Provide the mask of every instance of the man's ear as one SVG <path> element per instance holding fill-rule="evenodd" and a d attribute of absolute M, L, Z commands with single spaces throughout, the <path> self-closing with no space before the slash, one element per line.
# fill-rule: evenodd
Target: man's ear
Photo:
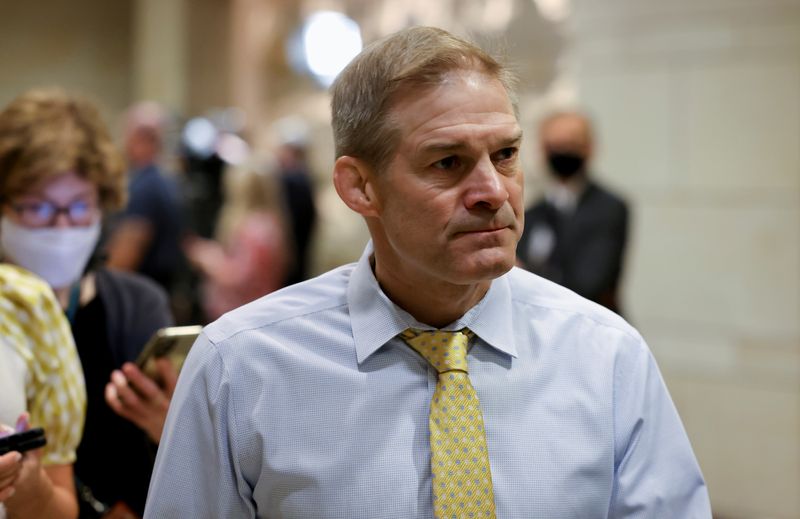
<path fill-rule="evenodd" d="M 335 162 L 333 175 L 334 185 L 339 196 L 349 208 L 365 217 L 374 217 L 379 215 L 380 204 L 375 195 L 374 185 L 374 174 L 371 168 L 362 160 L 349 156 L 341 156 Z"/>

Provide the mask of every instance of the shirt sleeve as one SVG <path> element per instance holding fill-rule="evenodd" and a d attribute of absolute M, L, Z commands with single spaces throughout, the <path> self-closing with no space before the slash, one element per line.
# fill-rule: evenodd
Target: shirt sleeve
<path fill-rule="evenodd" d="M 183 368 L 173 397 L 157 455 L 154 472 L 151 480 L 144 519 L 205 518 L 209 519 L 223 517 L 256 518 L 251 489 L 241 476 L 236 451 L 237 432 L 230 390 L 230 379 L 218 350 L 202 333 L 192 348 Z"/>
<path fill-rule="evenodd" d="M 615 443 L 615 477 L 608 519 L 625 519 L 661 517 L 678 517 L 688 519 L 711 519 L 710 503 L 705 483 L 688 438 L 653 357 L 641 338 L 638 346 L 620 355 L 615 366 L 614 397 Z"/>

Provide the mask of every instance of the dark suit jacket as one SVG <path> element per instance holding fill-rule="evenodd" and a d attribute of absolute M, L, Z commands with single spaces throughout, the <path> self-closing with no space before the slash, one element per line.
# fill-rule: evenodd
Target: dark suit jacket
<path fill-rule="evenodd" d="M 619 313 L 618 290 L 628 232 L 628 207 L 622 199 L 590 181 L 580 197 L 574 212 L 565 215 L 544 199 L 526 211 L 524 231 L 517 248 L 517 255 L 524 268 L 564 286 L 589 299 L 599 303 Z M 549 235 L 553 244 L 549 253 L 544 257 L 538 257 L 532 253 L 531 243 L 536 233 Z"/>

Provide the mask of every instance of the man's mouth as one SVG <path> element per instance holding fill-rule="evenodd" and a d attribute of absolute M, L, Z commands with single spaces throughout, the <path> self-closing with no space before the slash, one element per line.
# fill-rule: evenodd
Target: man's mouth
<path fill-rule="evenodd" d="M 492 226 L 483 228 L 460 231 L 455 234 L 460 235 L 470 235 L 485 234 L 487 235 L 492 234 L 499 233 L 509 228 L 509 226 Z"/>

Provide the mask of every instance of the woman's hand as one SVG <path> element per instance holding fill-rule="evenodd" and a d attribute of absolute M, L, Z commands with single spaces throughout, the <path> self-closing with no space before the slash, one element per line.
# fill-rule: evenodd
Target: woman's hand
<path fill-rule="evenodd" d="M 16 451 L 12 451 L 0 456 L 0 503 L 6 501 L 16 493 L 16 486 L 19 481 L 23 466 L 23 461 L 24 457 L 22 453 Z M 15 429 L 4 424 L 0 424 L 0 436 L 5 436 L 24 431 L 28 429 L 28 413 L 22 413 L 18 418 Z"/>
<path fill-rule="evenodd" d="M 51 465 L 44 468 L 41 463 L 42 449 L 38 449 L 22 453 L 12 451 L 0 457 L 0 500 L 5 506 L 9 517 L 53 517 L 76 518 L 78 514 L 78 506 L 75 494 L 71 465 Z M 29 428 L 27 413 L 23 413 L 18 420 L 15 430 L 3 426 L 3 431 L 23 432 Z"/>
<path fill-rule="evenodd" d="M 11 492 L 6 498 L 6 504 L 11 512 L 18 508 L 27 509 L 36 501 L 48 501 L 52 498 L 53 492 L 52 484 L 44 471 L 40 461 L 42 453 L 41 448 L 21 454 L 14 451 L 5 455 L 18 454 L 19 458 L 15 464 L 16 477 L 9 488 Z"/>
<path fill-rule="evenodd" d="M 130 421 L 145 431 L 153 442 L 158 443 L 162 433 L 170 401 L 176 385 L 178 374 L 169 358 L 159 358 L 155 360 L 156 370 L 160 378 L 161 386 L 146 375 L 134 364 L 129 362 L 124 364 L 121 369 L 112 372 L 110 381 L 107 385 L 105 391 L 105 399 L 108 404 L 116 413 Z"/>
<path fill-rule="evenodd" d="M 15 484 L 19 477 L 22 467 L 23 454 L 15 451 L 12 451 L 0 456 L 0 504 L 13 496 L 16 491 Z"/>

